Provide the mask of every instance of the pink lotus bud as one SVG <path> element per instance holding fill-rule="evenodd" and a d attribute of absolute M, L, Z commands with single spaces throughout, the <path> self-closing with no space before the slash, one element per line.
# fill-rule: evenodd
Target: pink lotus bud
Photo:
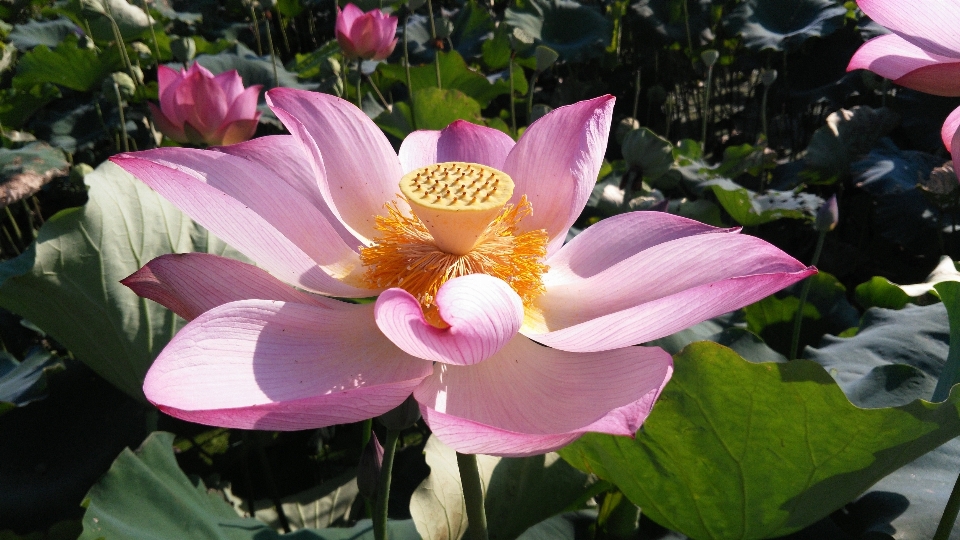
<path fill-rule="evenodd" d="M 164 134 L 175 141 L 183 143 L 215 145 L 228 145 L 248 140 L 254 135 L 260 115 L 256 108 L 261 85 L 254 85 L 245 89 L 237 71 L 233 70 L 214 76 L 210 71 L 195 62 L 188 70 L 175 70 L 165 66 L 158 66 L 158 76 L 160 105 L 149 104 L 157 128 Z"/>
<path fill-rule="evenodd" d="M 382 60 L 388 57 L 393 51 L 398 41 L 395 36 L 398 22 L 397 17 L 389 16 L 377 8 L 365 13 L 353 4 L 347 4 L 342 10 L 338 9 L 338 13 L 335 30 L 337 40 L 345 57 L 349 59 L 363 59 Z"/>

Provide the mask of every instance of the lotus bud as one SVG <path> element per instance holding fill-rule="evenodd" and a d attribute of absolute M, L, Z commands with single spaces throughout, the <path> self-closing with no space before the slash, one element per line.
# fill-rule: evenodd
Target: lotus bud
<path fill-rule="evenodd" d="M 389 430 L 400 431 L 414 425 L 421 417 L 421 415 L 418 402 L 411 395 L 399 406 L 378 417 L 378 421 Z"/>
<path fill-rule="evenodd" d="M 713 67 L 719 58 L 719 52 L 713 49 L 709 49 L 701 52 L 701 59 L 707 67 L 708 69 Z"/>
<path fill-rule="evenodd" d="M 101 87 L 101 91 L 104 97 L 112 103 L 116 103 L 117 99 L 117 93 L 114 88 L 115 83 L 121 99 L 128 99 L 134 95 L 136 90 L 136 85 L 134 81 L 128 74 L 121 72 L 115 72 L 103 80 Z"/>
<path fill-rule="evenodd" d="M 176 39 L 171 40 L 170 45 L 171 51 L 175 60 L 178 62 L 185 64 L 192 60 L 196 54 L 196 41 L 191 37 L 181 37 Z"/>
<path fill-rule="evenodd" d="M 772 85 L 776 81 L 777 77 L 777 71 L 774 69 L 769 69 L 761 72 L 760 79 L 763 85 L 768 87 Z"/>
<path fill-rule="evenodd" d="M 837 198 L 834 193 L 816 212 L 815 226 L 818 231 L 825 232 L 833 230 L 837 226 L 839 218 Z"/>
<path fill-rule="evenodd" d="M 369 499 L 374 499 L 377 494 L 380 478 L 380 473 L 382 466 L 384 450 L 375 433 L 371 433 L 370 440 L 362 452 L 360 458 L 357 471 L 357 483 L 358 489 L 361 495 Z"/>
<path fill-rule="evenodd" d="M 640 128 L 640 124 L 638 120 L 628 116 L 620 121 L 615 129 L 615 139 L 617 143 L 622 145 L 624 140 L 628 133 L 632 131 Z"/>
<path fill-rule="evenodd" d="M 454 30 L 454 24 L 449 20 L 441 16 L 436 16 L 434 19 L 434 24 L 436 31 L 436 35 L 438 39 L 448 39 Z"/>
<path fill-rule="evenodd" d="M 153 55 L 151 49 L 147 45 L 139 41 L 135 41 L 129 44 L 129 45 L 134 51 L 141 60 L 146 61 L 151 59 Z"/>
<path fill-rule="evenodd" d="M 536 67 L 536 71 L 543 72 L 554 64 L 559 57 L 559 54 L 554 50 L 546 46 L 541 45 L 536 47 L 535 51 Z"/>
<path fill-rule="evenodd" d="M 134 65 L 130 69 L 133 78 L 137 84 L 142 84 L 144 81 L 144 74 L 140 66 Z"/>
<path fill-rule="evenodd" d="M 341 11 L 338 7 L 335 31 L 336 37 L 345 58 L 350 59 L 377 60 L 384 60 L 392 53 L 397 43 L 396 32 L 398 21 L 397 17 L 387 15 L 379 9 L 374 9 L 366 13 L 353 4 L 347 4 Z"/>

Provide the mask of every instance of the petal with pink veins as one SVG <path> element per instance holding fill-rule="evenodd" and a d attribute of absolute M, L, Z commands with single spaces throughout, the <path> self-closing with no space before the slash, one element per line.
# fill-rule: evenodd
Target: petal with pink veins
<path fill-rule="evenodd" d="M 960 10 L 954 0 L 926 0 L 915 2 L 905 2 L 901 0 L 857 0 L 858 7 L 875 22 L 886 27 L 920 48 L 938 55 L 954 58 L 960 58 L 960 35 L 955 31 L 960 25 Z"/>
<path fill-rule="evenodd" d="M 514 140 L 501 131 L 489 127 L 476 125 L 463 120 L 457 120 L 441 131 L 422 130 L 413 132 L 404 139 L 399 150 L 399 155 L 404 174 L 421 167 L 441 162 L 462 162 L 482 164 L 502 171 L 506 157 L 515 145 Z"/>
<path fill-rule="evenodd" d="M 273 430 L 300 430 L 358 421 L 380 415 L 399 405 L 432 369 L 430 363 L 406 355 L 379 333 L 372 318 L 372 305 L 327 309 L 294 303 L 265 300 L 244 300 L 215 307 L 188 323 L 162 351 L 146 375 L 143 389 L 148 399 L 167 414 L 188 421 L 231 428 Z"/>
<path fill-rule="evenodd" d="M 862 45 L 850 60 L 847 70 L 867 69 L 885 78 L 893 80 L 897 84 L 923 92 L 944 96 L 960 96 L 960 60 L 933 54 L 923 50 L 895 34 L 889 34 L 874 38 Z"/>
<path fill-rule="evenodd" d="M 520 223 L 522 231 L 545 229 L 549 236 L 548 254 L 557 250 L 565 240 L 567 231 L 580 215 L 595 185 L 606 147 L 615 98 L 608 95 L 558 108 L 535 122 L 527 129 L 506 158 L 503 171 L 510 175 L 516 184 L 512 202 L 517 203 L 524 194 L 532 205 L 533 213 Z"/>
<path fill-rule="evenodd" d="M 362 242 L 340 222 L 327 205 L 320 191 L 320 177 L 326 173 L 322 169 L 318 171 L 312 167 L 312 159 L 304 150 L 302 145 L 291 135 L 275 135 L 261 137 L 237 144 L 212 148 L 214 150 L 238 156 L 257 163 L 269 169 L 280 179 L 287 183 L 322 213 L 333 228 L 346 244 L 357 251 Z"/>
<path fill-rule="evenodd" d="M 227 111 L 229 105 L 221 88 L 212 77 L 206 77 L 202 71 L 198 70 L 188 74 L 178 88 L 175 98 L 183 113 L 185 123 L 191 124 L 199 133 L 207 143 L 217 131 Z"/>
<path fill-rule="evenodd" d="M 230 106 L 223 120 L 224 124 L 240 120 L 249 120 L 259 116 L 257 109 L 258 98 L 262 85 L 252 85 L 239 93 Z"/>
<path fill-rule="evenodd" d="M 136 272 L 120 281 L 139 296 L 159 303 L 188 321 L 215 307 L 234 301 L 252 299 L 275 300 L 297 303 L 330 309 L 336 308 L 345 309 L 339 301 L 300 291 L 277 279 L 258 267 L 232 259 L 204 253 L 165 254 L 152 260 Z"/>
<path fill-rule="evenodd" d="M 650 411 L 658 395 L 672 374 L 672 357 L 660 348 L 630 347 L 602 353 L 570 353 L 544 347 L 518 335 L 498 354 L 479 364 L 468 366 L 436 364 L 432 375 L 424 380 L 414 393 L 424 418 L 434 434 L 449 446 L 460 452 L 510 456 L 523 456 L 543 453 L 557 449 L 590 430 L 632 437 Z"/>
<path fill-rule="evenodd" d="M 141 180 L 192 218 L 282 280 L 311 291 L 339 296 L 360 297 L 369 296 L 373 291 L 352 285 L 359 282 L 360 263 L 358 254 L 340 240 L 321 213 L 287 184 L 256 163 L 224 153 L 181 148 L 163 148 L 115 156 L 110 159 Z"/>
<path fill-rule="evenodd" d="M 233 103 L 236 99 L 244 90 L 242 79 L 236 69 L 226 71 L 214 76 L 214 81 L 222 88 L 226 100 L 228 104 Z"/>
<path fill-rule="evenodd" d="M 418 130 L 411 133 L 404 138 L 399 149 L 398 155 L 401 165 L 402 173 L 406 174 L 416 169 L 441 162 L 437 159 L 437 144 L 442 131 L 434 130 Z"/>
<path fill-rule="evenodd" d="M 376 303 L 375 316 L 379 329 L 401 349 L 414 356 L 428 360 L 459 365 L 471 365 L 484 361 L 495 354 L 517 334 L 524 316 L 523 303 L 517 294 L 502 280 L 483 274 L 472 274 L 448 280 L 439 290 L 435 300 L 441 318 L 450 326 L 442 330 L 426 322 L 419 302 L 410 293 L 398 288 L 390 289 L 381 293 Z"/>
<path fill-rule="evenodd" d="M 255 133 L 258 126 L 259 116 L 258 112 L 255 118 L 246 120 L 237 120 L 223 126 L 218 131 L 212 141 L 208 141 L 210 144 L 229 145 L 240 143 L 251 139 Z"/>
<path fill-rule="evenodd" d="M 402 175 L 399 159 L 383 133 L 365 114 L 349 102 L 330 95 L 285 88 L 276 88 L 267 92 L 267 102 L 291 133 L 298 138 L 326 172 L 325 182 L 321 183 L 321 191 L 332 210 L 351 229 L 367 240 L 376 237 L 375 216 L 382 213 L 386 202 L 395 200 L 399 190 L 399 181 Z M 400 204 L 402 210 L 406 204 Z"/>
<path fill-rule="evenodd" d="M 575 352 L 602 351 L 650 341 L 759 300 L 816 272 L 765 241 L 748 235 L 730 234 L 700 234 L 667 241 L 643 250 L 587 277 L 575 277 L 568 272 L 555 282 L 548 273 L 545 277 L 546 292 L 537 299 L 534 309 L 529 310 L 523 334 L 548 346 Z"/>

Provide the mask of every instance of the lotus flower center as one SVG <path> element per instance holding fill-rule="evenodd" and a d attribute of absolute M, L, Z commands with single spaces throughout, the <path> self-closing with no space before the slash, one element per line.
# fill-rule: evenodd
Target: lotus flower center
<path fill-rule="evenodd" d="M 428 166 L 410 172 L 400 180 L 399 188 L 411 211 L 409 215 L 392 202 L 386 205 L 386 215 L 376 216 L 376 227 L 380 234 L 373 245 L 361 249 L 361 260 L 365 267 L 364 279 L 370 288 L 398 287 L 410 292 L 420 303 L 428 320 L 439 327 L 445 326 L 433 303 L 438 290 L 447 280 L 468 274 L 483 273 L 502 279 L 511 286 L 528 307 L 543 291 L 542 275 L 548 268 L 543 264 L 548 238 L 545 230 L 519 232 L 518 225 L 533 210 L 524 195 L 516 205 L 507 204 L 514 192 L 514 182 L 506 173 L 483 165 L 459 162 L 447 162 Z"/>

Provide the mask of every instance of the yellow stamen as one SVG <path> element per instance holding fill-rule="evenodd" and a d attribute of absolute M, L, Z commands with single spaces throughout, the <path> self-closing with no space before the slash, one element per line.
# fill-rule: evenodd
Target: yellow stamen
<path fill-rule="evenodd" d="M 376 217 L 376 228 L 381 234 L 374 245 L 361 249 L 360 259 L 366 268 L 364 279 L 370 288 L 399 287 L 411 293 L 420 303 L 428 320 L 438 327 L 446 326 L 440 318 L 433 302 L 440 287 L 449 279 L 475 273 L 484 273 L 501 279 L 510 285 L 528 308 L 544 290 L 542 275 L 548 268 L 542 262 L 546 254 L 547 234 L 543 229 L 517 234 L 518 223 L 533 210 L 524 195 L 516 206 L 507 205 L 487 224 L 472 248 L 466 254 L 452 254 L 441 249 L 425 223 L 416 215 L 404 215 L 393 202 L 386 205 L 387 215 Z M 470 200 L 460 199 L 454 204 L 462 206 L 471 204 Z"/>

